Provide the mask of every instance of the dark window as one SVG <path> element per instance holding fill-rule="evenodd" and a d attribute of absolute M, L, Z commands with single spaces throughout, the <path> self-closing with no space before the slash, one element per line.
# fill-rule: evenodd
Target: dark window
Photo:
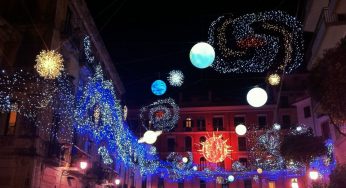
<path fill-rule="evenodd" d="M 175 139 L 173 138 L 168 138 L 167 141 L 167 146 L 168 152 L 174 152 L 175 150 Z"/>
<path fill-rule="evenodd" d="M 325 140 L 330 138 L 330 126 L 328 122 L 324 122 L 321 124 L 322 132 L 322 136 Z"/>
<path fill-rule="evenodd" d="M 258 127 L 259 129 L 263 129 L 266 128 L 267 124 L 267 120 L 266 116 L 258 116 Z"/>
<path fill-rule="evenodd" d="M 217 165 L 217 166 L 221 168 L 225 168 L 225 164 L 223 160 L 222 162 L 218 162 Z"/>
<path fill-rule="evenodd" d="M 201 157 L 200 160 L 200 170 L 203 170 L 207 167 L 206 160 L 204 157 Z"/>
<path fill-rule="evenodd" d="M 200 144 L 198 145 L 200 145 L 200 149 L 202 149 L 202 144 L 201 143 L 205 142 L 206 141 L 206 137 L 202 136 L 202 138 L 201 136 L 199 140 Z"/>
<path fill-rule="evenodd" d="M 187 136 L 185 138 L 185 151 L 192 151 L 192 141 L 191 137 Z"/>
<path fill-rule="evenodd" d="M 222 188 L 229 188 L 229 184 L 230 183 L 226 182 L 222 184 Z"/>
<path fill-rule="evenodd" d="M 84 144 L 84 151 L 88 153 L 89 154 L 91 154 L 92 148 L 92 141 L 90 140 L 86 140 Z"/>
<path fill-rule="evenodd" d="M 247 150 L 246 145 L 246 137 L 238 137 L 238 147 L 239 151 L 246 151 Z"/>
<path fill-rule="evenodd" d="M 164 188 L 164 178 L 159 178 L 158 184 L 158 188 Z"/>
<path fill-rule="evenodd" d="M 244 188 L 252 188 L 252 183 L 251 179 L 245 179 L 244 182 Z"/>
<path fill-rule="evenodd" d="M 184 122 L 184 125 L 185 131 L 191 131 L 193 126 L 193 122 L 191 118 L 186 118 Z"/>
<path fill-rule="evenodd" d="M 288 129 L 291 125 L 291 120 L 289 115 L 283 115 L 282 117 L 283 129 Z"/>
<path fill-rule="evenodd" d="M 200 188 L 206 188 L 206 182 L 204 180 L 200 180 Z"/>
<path fill-rule="evenodd" d="M 281 96 L 280 99 L 280 106 L 284 108 L 285 108 L 289 107 L 289 103 L 288 96 Z"/>
<path fill-rule="evenodd" d="M 148 177 L 144 176 L 142 178 L 142 183 L 141 188 L 147 188 L 147 178 Z"/>
<path fill-rule="evenodd" d="M 234 126 L 236 126 L 240 124 L 246 125 L 245 124 L 245 117 L 239 116 L 238 117 L 234 117 Z"/>
<path fill-rule="evenodd" d="M 310 106 L 305 106 L 307 107 L 304 107 L 303 111 L 304 109 L 304 117 L 306 118 L 311 117 L 311 113 Z"/>
<path fill-rule="evenodd" d="M 245 167 L 249 166 L 248 165 L 248 163 L 247 158 L 239 158 L 239 162 Z"/>
<path fill-rule="evenodd" d="M 182 181 L 183 182 L 178 182 L 178 188 L 184 188 L 184 182 Z"/>
<path fill-rule="evenodd" d="M 197 122 L 198 131 L 206 131 L 206 128 L 205 119 L 198 119 Z"/>
<path fill-rule="evenodd" d="M 213 120 L 213 130 L 215 131 L 219 130 L 217 131 L 222 131 L 223 129 L 223 118 L 221 117 L 214 117 Z"/>

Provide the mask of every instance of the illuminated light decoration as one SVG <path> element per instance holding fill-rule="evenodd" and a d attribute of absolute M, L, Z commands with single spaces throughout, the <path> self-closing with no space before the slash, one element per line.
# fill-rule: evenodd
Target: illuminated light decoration
<path fill-rule="evenodd" d="M 233 175 L 229 175 L 227 179 L 229 182 L 233 182 L 235 179 Z"/>
<path fill-rule="evenodd" d="M 83 171 L 84 170 L 87 168 L 88 164 L 86 161 L 81 161 L 80 163 L 80 167 Z"/>
<path fill-rule="evenodd" d="M 237 172 L 241 172 L 246 170 L 246 168 L 241 162 L 237 161 L 236 161 L 232 163 L 232 170 Z"/>
<path fill-rule="evenodd" d="M 276 73 L 274 74 L 270 74 L 267 79 L 269 84 L 273 86 L 279 85 L 281 79 L 279 75 Z"/>
<path fill-rule="evenodd" d="M 319 172 L 319 174 L 324 175 L 330 175 L 335 168 L 337 163 L 335 157 L 333 153 L 334 149 L 333 141 L 332 139 L 328 139 L 325 141 L 325 145 L 327 148 L 327 154 L 326 156 L 318 157 L 314 159 L 310 162 L 310 168 L 312 168 Z"/>
<path fill-rule="evenodd" d="M 270 11 L 256 14 L 247 14 L 234 19 L 232 16 L 222 16 L 213 22 L 209 28 L 209 36 L 208 43 L 214 47 L 216 56 L 214 62 L 211 66 L 216 70 L 222 73 L 236 73 L 263 72 L 267 70 L 278 71 L 289 73 L 298 67 L 303 60 L 303 44 L 302 25 L 297 19 L 287 14 L 280 11 Z"/>
<path fill-rule="evenodd" d="M 213 131 L 213 136 L 208 138 L 207 138 L 205 142 L 199 143 L 202 145 L 202 149 L 198 151 L 200 151 L 203 154 L 204 158 L 210 162 L 215 163 L 221 162 L 224 161 L 227 156 L 229 156 L 232 150 L 230 150 L 231 145 L 230 147 L 227 143 L 228 139 L 227 140 L 223 140 L 222 138 L 222 134 L 221 134 L 218 136 L 217 137 Z"/>
<path fill-rule="evenodd" d="M 291 183 L 292 188 L 299 188 L 299 184 L 298 183 L 297 178 L 292 178 Z"/>
<path fill-rule="evenodd" d="M 183 163 L 187 163 L 188 162 L 188 158 L 187 157 L 183 157 L 182 160 Z"/>
<path fill-rule="evenodd" d="M 54 79 L 61 75 L 61 72 L 64 68 L 62 55 L 57 52 L 56 52 L 53 50 L 42 50 L 39 55 L 36 56 L 36 60 L 35 60 L 37 64 L 34 66 L 40 76 L 44 77 L 46 79 Z"/>
<path fill-rule="evenodd" d="M 116 180 L 115 178 L 115 184 L 118 185 L 119 185 L 121 181 L 119 181 L 121 180 L 117 178 Z"/>
<path fill-rule="evenodd" d="M 160 80 L 157 80 L 153 82 L 151 86 L 151 89 L 152 93 L 159 96 L 164 94 L 166 92 L 167 88 L 167 87 L 164 81 Z"/>
<path fill-rule="evenodd" d="M 178 70 L 173 70 L 169 72 L 169 76 L 167 78 L 168 81 L 171 86 L 178 87 L 182 86 L 182 85 L 184 81 L 184 73 L 183 75 L 182 71 Z"/>
<path fill-rule="evenodd" d="M 235 129 L 235 131 L 237 135 L 242 136 L 246 134 L 247 130 L 246 126 L 242 124 L 238 124 Z"/>
<path fill-rule="evenodd" d="M 166 168 L 164 173 L 167 173 L 168 176 L 171 180 L 180 182 L 178 181 L 186 180 L 192 178 L 189 176 L 193 175 L 196 175 L 197 171 L 197 166 L 192 163 L 193 159 L 192 153 L 190 152 L 185 153 L 188 155 L 187 157 L 175 152 L 172 152 L 167 156 L 166 161 Z M 183 161 L 187 160 L 186 161 L 186 162 Z"/>
<path fill-rule="evenodd" d="M 209 44 L 205 42 L 200 42 L 196 44 L 191 48 L 189 56 L 190 58 L 191 63 L 196 67 L 200 69 L 203 69 L 209 67 L 213 62 L 215 58 L 215 52 L 213 47 Z"/>
<path fill-rule="evenodd" d="M 219 184 L 223 184 L 224 182 L 224 178 L 220 176 L 216 177 L 216 183 Z"/>
<path fill-rule="evenodd" d="M 253 179 L 255 182 L 259 182 L 259 176 L 258 175 L 254 175 L 253 178 Z"/>
<path fill-rule="evenodd" d="M 277 123 L 274 123 L 273 128 L 273 129 L 279 131 L 277 130 L 281 130 L 281 125 Z"/>
<path fill-rule="evenodd" d="M 315 180 L 317 180 L 319 175 L 318 171 L 317 171 L 313 169 L 311 171 L 310 169 L 309 175 L 310 179 Z"/>
<path fill-rule="evenodd" d="M 198 167 L 197 166 L 193 166 L 193 170 L 196 171 L 198 170 Z"/>
<path fill-rule="evenodd" d="M 262 174 L 263 172 L 264 171 L 260 168 L 259 168 L 256 170 L 258 174 Z"/>
<path fill-rule="evenodd" d="M 94 58 L 92 51 L 91 46 L 90 36 L 85 36 L 83 40 L 83 44 L 84 50 L 85 59 L 86 59 L 88 64 L 94 64 L 95 60 L 95 56 Z"/>
<path fill-rule="evenodd" d="M 146 128 L 146 129 L 150 129 L 147 127 L 147 122 L 150 121 L 152 125 L 155 130 L 169 131 L 174 128 L 179 119 L 179 108 L 173 99 L 169 98 L 166 99 L 158 100 L 149 105 L 145 106 L 140 109 L 140 118 L 142 126 Z"/>
<path fill-rule="evenodd" d="M 105 146 L 101 146 L 100 148 L 99 146 L 98 153 L 100 155 L 101 155 L 103 163 L 106 164 L 112 164 L 113 162 L 112 158 L 110 156 L 106 147 Z"/>
<path fill-rule="evenodd" d="M 128 113 L 128 109 L 126 105 L 123 107 L 123 116 L 125 117 L 123 117 L 125 121 L 126 121 Z"/>
<path fill-rule="evenodd" d="M 291 127 L 289 133 L 289 134 L 294 135 L 307 134 L 311 136 L 313 135 L 312 131 L 309 131 L 309 127 L 304 124 L 299 124 L 295 127 Z"/>
<path fill-rule="evenodd" d="M 144 142 L 148 144 L 154 144 L 156 141 L 158 136 L 162 134 L 162 131 L 153 131 L 149 130 L 145 132 L 143 136 L 143 137 L 138 140 L 138 143 L 144 143 Z"/>
<path fill-rule="evenodd" d="M 253 87 L 247 94 L 247 101 L 249 104 L 250 105 L 254 107 L 260 107 L 264 105 L 267 102 L 268 96 L 265 90 L 261 88 L 257 87 Z"/>

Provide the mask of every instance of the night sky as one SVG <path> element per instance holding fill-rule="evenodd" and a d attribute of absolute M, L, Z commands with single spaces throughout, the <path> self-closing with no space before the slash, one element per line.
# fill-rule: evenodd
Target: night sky
<path fill-rule="evenodd" d="M 156 1 L 148 0 L 144 1 L 124 0 L 86 0 L 92 15 L 109 52 L 124 84 L 126 92 L 122 99 L 129 105 L 139 106 L 150 103 L 159 98 L 171 97 L 176 98 L 180 92 L 184 91 L 184 96 L 200 94 L 205 96 L 210 89 L 217 95 L 226 95 L 234 101 L 240 103 L 244 101 L 247 90 L 252 86 L 264 84 L 264 74 L 221 74 L 210 68 L 201 70 L 193 67 L 189 59 L 189 51 L 195 43 L 208 40 L 208 29 L 212 21 L 225 14 L 232 14 L 237 17 L 247 13 L 275 10 L 282 10 L 302 21 L 302 13 L 305 6 L 298 0 L 270 0 L 212 1 L 187 0 L 183 1 Z M 168 73 L 171 69 L 178 69 L 183 71 L 185 75 L 185 82 L 181 88 L 168 87 L 168 92 L 162 96 L 158 97 L 152 94 L 150 88 L 152 82 L 157 79 L 166 80 Z"/>

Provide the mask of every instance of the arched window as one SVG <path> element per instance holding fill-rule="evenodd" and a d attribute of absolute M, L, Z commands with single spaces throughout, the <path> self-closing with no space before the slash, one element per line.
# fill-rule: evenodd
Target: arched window
<path fill-rule="evenodd" d="M 192 141 L 191 137 L 187 136 L 185 138 L 185 151 L 192 151 Z"/>

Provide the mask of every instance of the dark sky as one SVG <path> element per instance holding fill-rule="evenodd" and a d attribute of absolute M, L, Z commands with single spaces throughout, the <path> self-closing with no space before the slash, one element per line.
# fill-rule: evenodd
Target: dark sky
<path fill-rule="evenodd" d="M 231 14 L 238 16 L 248 13 L 273 10 L 282 10 L 301 20 L 301 10 L 304 6 L 299 2 L 304 0 L 245 0 L 235 1 L 229 0 L 225 1 L 177 0 L 162 0 L 158 1 L 148 0 L 86 0 L 92 15 L 109 52 L 124 84 L 126 91 L 124 98 L 125 103 L 135 104 L 140 106 L 160 98 L 171 97 L 177 97 L 179 92 L 183 91 L 188 94 L 199 93 L 207 93 L 207 90 L 212 90 L 216 93 L 224 91 L 236 100 L 243 100 L 249 87 L 259 84 L 263 84 L 263 75 L 255 74 L 242 75 L 238 74 L 221 74 L 210 68 L 202 70 L 193 67 L 189 59 L 189 51 L 195 43 L 208 40 L 208 29 L 212 21 L 225 14 Z M 179 69 L 183 71 L 186 77 L 185 82 L 181 88 L 168 87 L 168 91 L 165 95 L 158 97 L 151 93 L 150 86 L 153 81 L 160 78 L 164 80 L 171 69 Z"/>

